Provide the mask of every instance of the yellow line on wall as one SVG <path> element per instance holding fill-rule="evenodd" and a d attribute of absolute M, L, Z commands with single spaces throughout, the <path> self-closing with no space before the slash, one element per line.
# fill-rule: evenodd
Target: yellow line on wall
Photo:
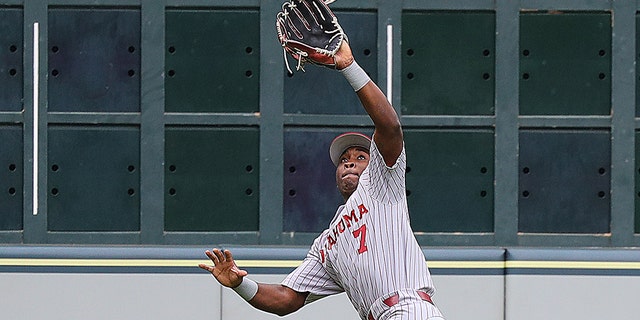
<path fill-rule="evenodd" d="M 299 266 L 302 262 L 301 260 L 237 260 L 236 262 L 239 267 L 266 267 L 279 268 L 277 267 L 286 268 L 295 268 Z"/>
<path fill-rule="evenodd" d="M 190 260 L 170 260 L 148 259 L 0 259 L 0 265 L 7 266 L 85 266 L 89 267 L 112 266 L 136 266 L 140 267 L 157 266 L 193 266 L 197 266 L 198 261 Z"/>
<path fill-rule="evenodd" d="M 0 260 L 0 266 L 50 266 L 73 267 L 79 266 L 86 267 L 197 267 L 199 263 L 211 264 L 211 260 L 186 260 L 164 259 L 26 259 L 6 258 Z M 235 260 L 239 267 L 267 267 L 276 268 L 297 267 L 302 262 L 298 260 Z"/>
<path fill-rule="evenodd" d="M 600 262 L 588 261 L 507 261 L 505 264 L 507 268 L 517 268 L 550 269 L 623 269 L 627 270 L 636 269 L 640 269 L 640 262 L 608 262 L 604 261 Z"/>
<path fill-rule="evenodd" d="M 76 267 L 80 266 L 87 267 L 197 267 L 199 263 L 208 264 L 212 262 L 208 260 L 186 260 L 164 259 L 50 259 L 6 258 L 0 260 L 0 266 L 43 266 Z M 479 268 L 483 269 L 488 268 L 496 268 L 500 269 L 504 268 L 505 263 L 501 261 L 430 261 L 428 265 L 432 268 L 458 268 L 462 269 Z M 262 268 L 294 268 L 299 266 L 302 261 L 298 260 L 236 260 L 237 265 L 241 268 L 249 268 L 253 267 Z"/>
<path fill-rule="evenodd" d="M 435 269 L 503 269 L 507 268 L 518 269 L 612 269 L 627 270 L 640 269 L 640 262 L 603 262 L 581 261 L 467 261 L 428 261 L 429 267 Z M 212 264 L 210 260 L 149 259 L 41 259 L 19 258 L 2 258 L 0 262 L 0 266 L 21 266 L 25 267 L 32 266 L 69 267 L 197 267 L 199 263 Z M 295 268 L 301 264 L 302 260 L 235 260 L 240 268 Z"/>
<path fill-rule="evenodd" d="M 428 266 L 431 268 L 437 268 L 460 269 L 504 269 L 505 265 L 504 261 L 428 261 Z"/>

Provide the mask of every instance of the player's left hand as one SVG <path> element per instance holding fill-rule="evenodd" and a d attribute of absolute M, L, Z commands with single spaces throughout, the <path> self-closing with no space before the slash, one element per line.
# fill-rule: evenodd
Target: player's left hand
<path fill-rule="evenodd" d="M 236 264 L 230 251 L 228 250 L 220 250 L 216 248 L 210 251 L 208 249 L 205 253 L 213 263 L 213 265 L 199 264 L 200 268 L 211 273 L 221 285 L 232 288 L 236 287 L 242 283 L 243 277 L 247 275 L 247 271 L 239 269 Z"/>

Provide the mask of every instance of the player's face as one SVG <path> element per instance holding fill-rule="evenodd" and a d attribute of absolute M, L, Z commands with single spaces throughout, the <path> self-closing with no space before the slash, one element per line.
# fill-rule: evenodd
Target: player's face
<path fill-rule="evenodd" d="M 336 169 L 336 180 L 337 186 L 343 197 L 346 201 L 353 192 L 355 191 L 359 181 L 360 176 L 368 164 L 369 162 L 369 154 L 366 149 L 359 147 L 351 147 L 344 152 Z"/>

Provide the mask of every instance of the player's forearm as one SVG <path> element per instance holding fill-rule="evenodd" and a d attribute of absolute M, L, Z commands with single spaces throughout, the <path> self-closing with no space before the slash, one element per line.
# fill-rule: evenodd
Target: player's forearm
<path fill-rule="evenodd" d="M 340 71 L 357 94 L 360 100 L 362 105 L 374 123 L 375 127 L 375 140 L 386 162 L 390 165 L 394 163 L 401 151 L 403 138 L 399 118 L 395 110 L 384 94 L 380 89 L 370 78 L 366 72 L 354 59 L 346 42 L 341 48 L 338 66 Z"/>
<path fill-rule="evenodd" d="M 306 298 L 306 294 L 297 292 L 287 287 L 277 284 L 268 284 L 260 283 L 256 295 L 248 302 L 254 307 L 263 311 L 276 314 L 282 316 L 295 312 L 303 306 Z"/>
<path fill-rule="evenodd" d="M 356 92 L 364 108 L 369 115 L 373 122 L 375 127 L 375 133 L 374 138 L 379 150 L 388 166 L 392 166 L 396 161 L 402 151 L 403 143 L 403 134 L 401 124 L 398 116 L 395 110 L 375 83 L 370 80 L 364 87 Z"/>
<path fill-rule="evenodd" d="M 391 134 L 402 135 L 400 122 L 396 111 L 388 101 L 385 96 L 379 88 L 373 81 L 370 81 L 360 90 L 356 92 L 364 108 L 369 115 L 375 125 L 376 131 Z"/>

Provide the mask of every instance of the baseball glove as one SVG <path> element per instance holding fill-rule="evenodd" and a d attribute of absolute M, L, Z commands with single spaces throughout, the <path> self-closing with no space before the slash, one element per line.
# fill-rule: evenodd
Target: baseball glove
<path fill-rule="evenodd" d="M 283 48 L 287 70 L 292 74 L 286 55 L 290 54 L 297 62 L 296 70 L 304 71 L 303 67 L 306 62 L 331 68 L 335 68 L 335 55 L 344 40 L 346 42 L 346 36 L 335 15 L 327 6 L 326 2 L 333 2 L 333 0 L 290 0 L 282 5 L 282 10 L 277 14 L 276 25 L 278 38 Z"/>

